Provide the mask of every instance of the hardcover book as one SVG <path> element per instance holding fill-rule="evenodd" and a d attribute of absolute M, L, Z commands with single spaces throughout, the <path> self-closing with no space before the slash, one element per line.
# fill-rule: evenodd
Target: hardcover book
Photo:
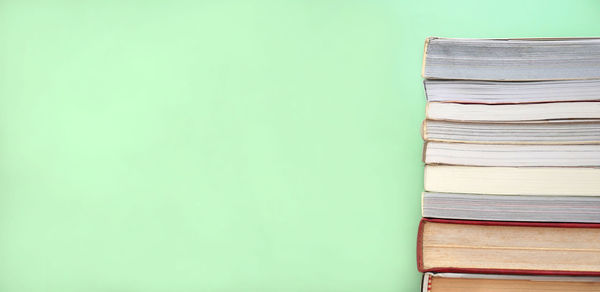
<path fill-rule="evenodd" d="M 490 292 L 520 292 L 543 291 L 560 291 L 583 292 L 600 291 L 600 277 L 547 276 L 519 275 L 485 274 L 444 273 L 443 273 L 426 273 L 423 275 L 422 288 L 422 292 L 462 292 L 467 291 Z"/>
<path fill-rule="evenodd" d="M 419 227 L 417 243 L 417 260 L 419 272 L 501 273 L 506 274 L 577 275 L 600 275 L 600 224 L 509 222 L 455 220 L 440 219 L 422 219 Z"/>

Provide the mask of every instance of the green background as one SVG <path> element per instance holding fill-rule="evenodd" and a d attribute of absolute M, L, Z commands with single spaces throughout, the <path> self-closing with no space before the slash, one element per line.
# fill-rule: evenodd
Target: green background
<path fill-rule="evenodd" d="M 420 277 L 415 265 L 415 236 L 419 218 L 422 177 L 420 125 L 425 103 L 420 74 L 423 43 L 427 36 L 456 37 L 527 37 L 598 36 L 600 29 L 600 2 L 594 1 L 266 1 L 67 1 L 0 0 L 0 292 L 54 291 L 418 291 Z"/>

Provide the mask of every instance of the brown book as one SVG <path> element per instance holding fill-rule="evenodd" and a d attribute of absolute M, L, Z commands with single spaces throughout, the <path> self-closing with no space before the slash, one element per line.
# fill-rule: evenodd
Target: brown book
<path fill-rule="evenodd" d="M 501 273 L 551 275 L 600 275 L 600 224 L 553 223 L 504 222 L 431 219 L 423 219 L 420 224 L 417 245 L 417 259 L 419 271 L 425 272 Z"/>
<path fill-rule="evenodd" d="M 583 292 L 600 291 L 600 278 L 596 277 L 576 277 L 554 276 L 534 276 L 512 275 L 484 274 L 465 274 L 443 273 L 439 274 L 425 273 L 423 277 L 423 287 L 422 292 L 462 292 L 466 291 L 475 292 L 521 292 L 544 291 L 562 291 Z"/>

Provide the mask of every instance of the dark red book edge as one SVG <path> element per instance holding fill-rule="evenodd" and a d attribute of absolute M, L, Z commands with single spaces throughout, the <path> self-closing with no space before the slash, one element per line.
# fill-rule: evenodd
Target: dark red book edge
<path fill-rule="evenodd" d="M 517 226 L 540 227 L 580 228 L 600 228 L 600 224 L 594 223 L 556 223 L 534 222 L 517 222 L 495 221 L 458 220 L 448 219 L 444 219 L 422 218 L 419 224 L 417 236 L 417 267 L 420 272 L 451 273 L 475 273 L 498 274 L 515 274 L 538 275 L 556 275 L 579 276 L 600 276 L 600 271 L 573 271 L 551 270 L 537 270 L 515 269 L 489 269 L 467 268 L 445 267 L 440 267 L 424 269 L 422 255 L 423 231 L 424 223 L 427 222 L 453 224 L 482 225 L 493 226 Z"/>

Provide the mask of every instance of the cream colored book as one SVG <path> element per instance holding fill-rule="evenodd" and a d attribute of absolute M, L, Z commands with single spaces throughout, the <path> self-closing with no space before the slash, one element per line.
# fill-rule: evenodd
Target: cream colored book
<path fill-rule="evenodd" d="M 574 167 L 484 167 L 462 166 L 432 165 L 425 165 L 424 187 L 427 192 L 481 194 L 514 195 L 550 195 L 573 196 L 600 196 L 600 168 Z"/>

